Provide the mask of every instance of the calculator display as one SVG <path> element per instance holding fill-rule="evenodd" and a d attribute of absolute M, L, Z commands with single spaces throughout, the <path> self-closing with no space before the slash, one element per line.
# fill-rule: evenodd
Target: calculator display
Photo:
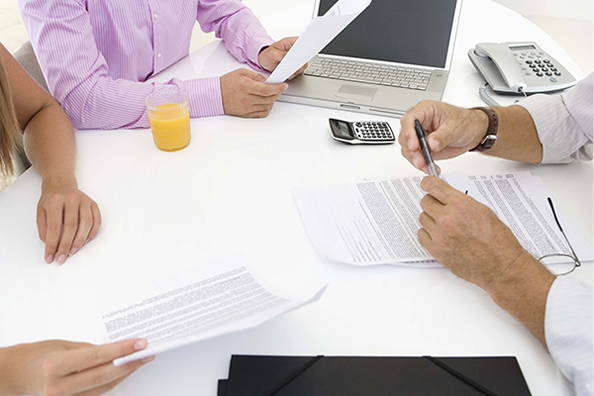
<path fill-rule="evenodd" d="M 334 134 L 338 137 L 346 139 L 353 139 L 354 136 L 350 127 L 348 123 L 334 120 L 332 122 L 332 129 Z"/>

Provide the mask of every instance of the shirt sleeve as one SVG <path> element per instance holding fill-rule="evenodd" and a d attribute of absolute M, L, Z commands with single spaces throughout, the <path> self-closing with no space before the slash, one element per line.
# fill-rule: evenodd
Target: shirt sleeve
<path fill-rule="evenodd" d="M 271 45 L 274 41 L 268 34 L 258 19 L 249 8 L 245 6 L 238 0 L 200 0 L 198 8 L 197 19 L 203 31 L 207 33 L 214 31 L 217 38 L 221 38 L 229 52 L 238 60 L 246 63 L 258 70 L 263 70 L 259 64 L 258 59 L 258 55 L 263 48 Z"/>
<path fill-rule="evenodd" d="M 219 77 L 183 81 L 175 78 L 163 83 L 134 81 L 123 79 L 114 79 L 109 76 L 109 68 L 105 59 L 98 49 L 94 39 L 89 15 L 81 0 L 20 0 L 22 15 L 49 89 L 71 118 L 75 127 L 80 129 L 89 128 L 97 129 L 142 128 L 150 127 L 144 99 L 150 94 L 167 85 L 174 86 L 188 93 L 190 99 L 189 104 L 191 117 L 200 117 L 224 114 Z"/>
<path fill-rule="evenodd" d="M 574 279 L 566 277 L 558 277 L 554 282 L 548 294 L 545 317 L 545 335 L 547 346 L 561 373 L 570 383 L 575 395 L 584 396 L 593 394 L 593 356 L 594 352 L 593 333 L 593 292 L 592 288 Z"/>
<path fill-rule="evenodd" d="M 593 112 L 593 75 L 591 74 L 580 82 L 572 89 L 560 95 L 534 95 L 518 103 L 528 110 L 532 117 L 538 132 L 539 139 L 543 147 L 543 158 L 542 163 L 567 163 L 573 161 L 573 159 L 592 160 Z"/>

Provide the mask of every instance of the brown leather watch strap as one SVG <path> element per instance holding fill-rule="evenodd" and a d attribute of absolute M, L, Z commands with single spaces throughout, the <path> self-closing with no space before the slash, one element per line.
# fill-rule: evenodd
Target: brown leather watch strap
<path fill-rule="evenodd" d="M 474 109 L 480 110 L 486 113 L 488 117 L 489 122 L 486 134 L 479 145 L 469 151 L 476 151 L 483 152 L 487 151 L 492 148 L 495 143 L 497 139 L 497 133 L 499 125 L 499 121 L 497 113 L 491 108 L 487 107 L 475 107 Z"/>

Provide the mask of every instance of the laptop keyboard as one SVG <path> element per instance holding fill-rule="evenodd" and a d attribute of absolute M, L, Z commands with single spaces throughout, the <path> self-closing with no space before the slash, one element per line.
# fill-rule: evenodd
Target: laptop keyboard
<path fill-rule="evenodd" d="M 373 64 L 365 62 L 316 57 L 309 65 L 304 74 L 313 76 L 381 85 L 392 86 L 426 91 L 431 76 L 431 72 L 426 70 L 397 66 L 392 66 Z"/>

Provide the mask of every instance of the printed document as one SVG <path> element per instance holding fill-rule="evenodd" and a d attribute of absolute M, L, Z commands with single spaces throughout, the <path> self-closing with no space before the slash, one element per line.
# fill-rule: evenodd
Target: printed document
<path fill-rule="evenodd" d="M 249 269 L 246 264 L 235 259 L 216 264 L 221 271 L 216 275 L 203 279 L 188 281 L 178 287 L 142 300 L 137 303 L 102 316 L 108 340 L 112 342 L 139 337 L 146 338 L 149 344 L 146 349 L 115 360 L 114 364 L 118 366 L 122 364 L 213 337 L 253 327 L 277 316 L 319 299 L 325 288 L 320 289 L 312 298 L 305 300 L 297 300 L 283 297 L 264 286 Z"/>
<path fill-rule="evenodd" d="M 266 82 L 272 84 L 282 83 L 309 61 L 316 55 L 328 44 L 362 12 L 369 6 L 372 0 L 339 0 L 324 16 L 314 18 L 306 28 L 292 47 L 283 59 L 268 78 Z"/>
<path fill-rule="evenodd" d="M 417 232 L 421 227 L 418 219 L 421 212 L 420 201 L 426 193 L 420 187 L 421 177 L 411 177 L 316 187 L 299 188 L 295 190 L 295 196 L 306 230 L 316 250 L 326 259 L 355 265 L 394 264 L 421 266 L 438 266 L 436 262 L 418 241 Z M 548 192 L 540 179 L 525 172 L 521 174 L 467 177 L 464 173 L 445 174 L 441 177 L 455 188 L 468 194 L 491 208 L 512 231 L 524 247 L 537 258 L 545 254 L 570 252 L 547 204 Z M 567 224 L 561 223 L 568 234 L 579 258 L 584 261 L 592 260 L 592 247 Z"/>

